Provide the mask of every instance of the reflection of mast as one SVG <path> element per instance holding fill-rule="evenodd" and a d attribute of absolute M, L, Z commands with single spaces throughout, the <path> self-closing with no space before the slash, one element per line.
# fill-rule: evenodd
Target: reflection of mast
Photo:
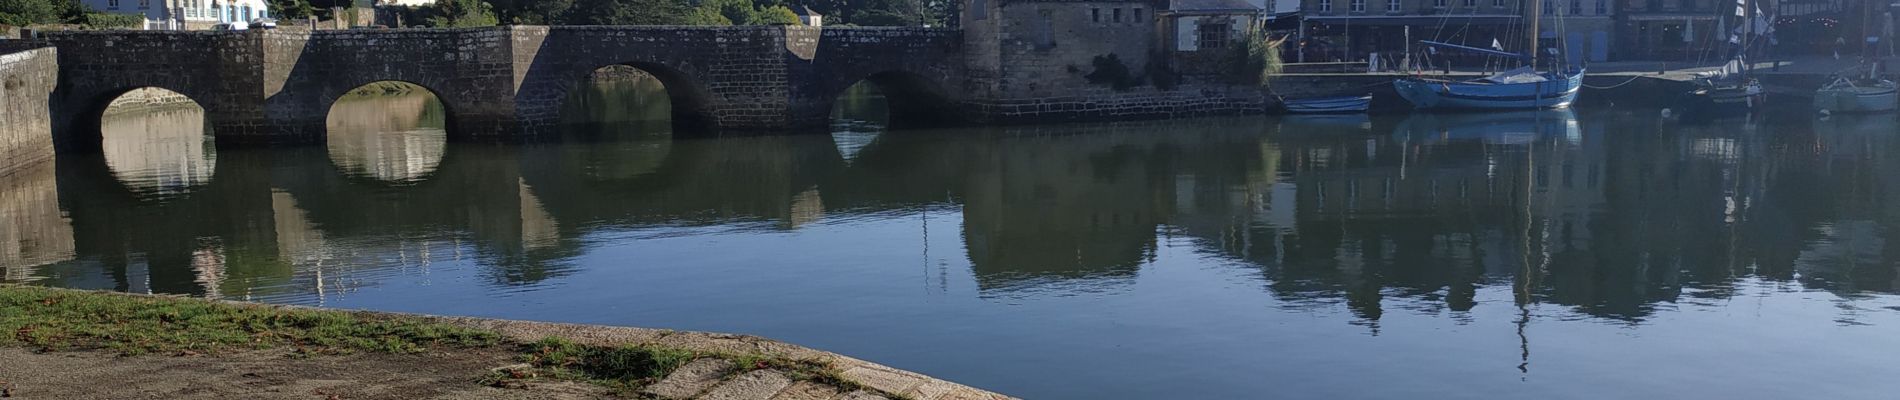
<path fill-rule="evenodd" d="M 1531 292 L 1533 273 L 1531 258 L 1531 230 L 1533 215 L 1532 206 L 1535 187 L 1535 147 L 1537 138 L 1541 138 L 1541 113 L 1533 126 L 1533 143 L 1525 148 L 1525 172 L 1523 182 L 1523 218 L 1519 221 L 1523 225 L 1521 239 L 1521 262 L 1523 266 L 1514 286 L 1515 302 L 1520 312 L 1516 324 L 1516 332 L 1520 340 L 1520 363 L 1517 367 L 1520 373 L 1528 373 L 1529 357 L 1530 353 L 1526 331 L 1530 316 L 1529 305 L 1532 300 Z"/>

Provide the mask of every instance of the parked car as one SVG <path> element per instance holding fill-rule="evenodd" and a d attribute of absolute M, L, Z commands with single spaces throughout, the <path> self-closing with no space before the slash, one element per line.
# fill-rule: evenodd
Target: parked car
<path fill-rule="evenodd" d="M 223 23 L 214 26 L 214 30 L 227 31 L 245 30 L 249 29 L 249 24 L 242 22 L 231 22 L 229 23 Z"/>
<path fill-rule="evenodd" d="M 270 18 L 259 18 L 252 20 L 249 24 L 250 26 L 257 29 L 272 29 L 277 28 L 277 20 Z"/>

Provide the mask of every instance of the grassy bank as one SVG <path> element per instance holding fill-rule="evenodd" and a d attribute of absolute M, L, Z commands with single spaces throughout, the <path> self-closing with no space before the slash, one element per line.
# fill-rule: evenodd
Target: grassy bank
<path fill-rule="evenodd" d="M 439 322 L 430 318 L 211 301 L 196 299 L 0 285 L 0 347 L 26 348 L 38 352 L 107 351 L 128 355 L 203 356 L 271 350 L 282 351 L 288 359 L 366 354 L 470 353 L 501 354 L 495 364 L 514 364 L 493 369 L 485 376 L 468 376 L 468 382 L 506 388 L 525 388 L 537 380 L 593 382 L 625 395 L 640 397 L 639 389 L 656 382 L 687 363 L 704 358 L 718 358 L 734 363 L 728 377 L 760 369 L 773 369 L 795 380 L 811 382 L 849 391 L 865 388 L 840 376 L 836 368 L 826 362 L 754 355 L 689 350 L 655 345 L 613 347 L 584 345 L 556 336 L 530 342 L 515 341 L 493 331 Z"/>

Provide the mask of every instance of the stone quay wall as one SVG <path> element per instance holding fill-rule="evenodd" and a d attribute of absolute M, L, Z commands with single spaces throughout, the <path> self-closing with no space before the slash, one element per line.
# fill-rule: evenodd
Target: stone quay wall
<path fill-rule="evenodd" d="M 54 154 L 53 131 L 49 103 L 59 71 L 56 64 L 57 50 L 43 43 L 8 40 L 0 40 L 0 178 L 53 159 Z"/>

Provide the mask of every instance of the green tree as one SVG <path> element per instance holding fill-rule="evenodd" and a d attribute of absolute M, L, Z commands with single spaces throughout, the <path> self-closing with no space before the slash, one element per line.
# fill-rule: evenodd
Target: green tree
<path fill-rule="evenodd" d="M 491 5 L 481 0 L 438 0 L 434 7 L 438 10 L 437 16 L 429 18 L 429 25 L 436 27 L 475 27 L 494 26 L 498 24 L 498 19 L 493 13 Z"/>
<path fill-rule="evenodd" d="M 271 0 L 268 4 L 268 8 L 271 15 L 282 20 L 288 20 L 303 19 L 315 15 L 315 8 L 309 0 Z"/>
<path fill-rule="evenodd" d="M 760 10 L 754 14 L 754 20 L 752 21 L 754 25 L 799 25 L 800 22 L 796 13 L 786 6 L 780 5 Z"/>
<path fill-rule="evenodd" d="M 576 0 L 574 7 L 561 23 L 575 25 L 668 25 L 685 24 L 692 7 L 678 0 Z"/>
<path fill-rule="evenodd" d="M 732 25 L 735 23 L 723 15 L 717 9 L 709 7 L 694 7 L 686 17 L 684 23 L 688 25 L 707 26 L 719 26 Z"/>
<path fill-rule="evenodd" d="M 68 8 L 58 0 L 0 0 L 0 24 L 19 26 L 56 23 L 61 21 Z"/>

